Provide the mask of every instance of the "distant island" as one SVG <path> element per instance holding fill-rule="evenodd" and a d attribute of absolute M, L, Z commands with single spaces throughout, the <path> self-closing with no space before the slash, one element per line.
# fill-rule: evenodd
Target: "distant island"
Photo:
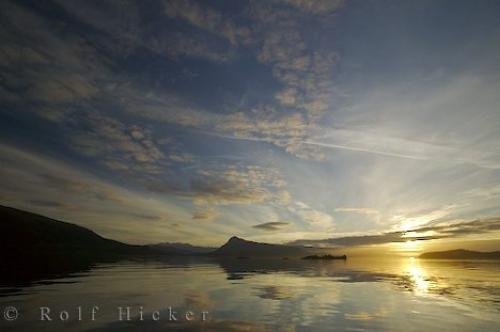
<path fill-rule="evenodd" d="M 454 250 L 433 252 L 424 253 L 419 256 L 419 258 L 424 259 L 472 259 L 476 260 L 481 259 L 488 259 L 495 260 L 500 259 L 500 251 L 488 252 L 483 252 L 473 251 L 461 249 Z"/>
<path fill-rule="evenodd" d="M 302 258 L 302 259 L 309 260 L 345 260 L 347 259 L 347 255 L 335 256 L 328 254 L 325 255 L 310 255 L 303 257 Z"/>

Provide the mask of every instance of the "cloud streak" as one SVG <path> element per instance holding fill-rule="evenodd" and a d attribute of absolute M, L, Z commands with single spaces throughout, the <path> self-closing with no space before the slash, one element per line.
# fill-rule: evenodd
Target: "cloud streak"
<path fill-rule="evenodd" d="M 326 239 L 322 240 L 297 240 L 289 243 L 295 245 L 301 245 L 325 247 L 332 246 L 352 246 L 371 245 L 391 243 L 399 243 L 409 241 L 421 241 L 454 238 L 460 238 L 474 235 L 478 235 L 490 233 L 498 233 L 500 230 L 500 218 L 488 218 L 462 222 L 448 222 L 430 223 L 429 225 L 412 229 L 408 231 L 389 232 L 377 235 L 352 236 Z"/>
<path fill-rule="evenodd" d="M 268 223 L 263 223 L 251 226 L 254 228 L 267 231 L 279 231 L 288 226 L 289 226 L 289 223 L 283 222 L 266 222 Z"/>
<path fill-rule="evenodd" d="M 418 22 L 408 12 L 406 3 L 397 3 L 393 12 L 383 4 L 364 2 L 283 0 L 230 2 L 170 1 L 143 3 L 135 1 L 87 2 L 59 1 L 23 3 L 8 1 L 0 2 L 0 81 L 2 156 L 2 189 L 0 193 L 3 202 L 77 220 L 123 238 L 165 235 L 167 241 L 212 241 L 211 246 L 236 233 L 277 242 L 363 232 L 375 235 L 343 242 L 397 241 L 401 231 L 422 227 L 432 220 L 468 220 L 498 216 L 499 150 L 499 77 L 495 61 L 498 20 L 481 10 L 470 10 L 470 4 L 460 3 L 461 10 L 418 4 L 411 10 L 436 10 L 438 14 L 421 16 Z M 470 31 L 463 30 L 461 12 L 470 13 Z M 429 230 L 432 236 L 455 235 L 451 229 Z M 444 43 L 435 43 L 435 29 L 455 38 L 443 38 Z M 486 27 L 491 35 L 473 28 L 475 24 Z M 435 17 L 445 17 L 451 24 L 444 24 Z M 162 225 L 176 229 L 169 235 Z M 384 13 L 384 21 L 371 13 Z"/>

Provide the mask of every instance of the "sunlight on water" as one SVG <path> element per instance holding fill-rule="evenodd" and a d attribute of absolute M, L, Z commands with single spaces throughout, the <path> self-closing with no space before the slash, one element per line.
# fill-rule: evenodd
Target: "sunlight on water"
<path fill-rule="evenodd" d="M 185 331 L 211 330 L 216 331 L 343 331 L 347 330 L 392 331 L 418 331 L 439 329 L 443 331 L 497 331 L 500 318 L 500 292 L 499 267 L 496 262 L 431 262 L 409 257 L 397 260 L 387 259 L 379 261 L 368 259 L 328 262 L 311 262 L 300 260 L 237 260 L 181 262 L 126 262 L 99 266 L 91 271 L 56 280 L 48 280 L 29 286 L 0 288 L 0 307 L 14 306 L 20 309 L 20 320 L 13 322 L 0 321 L 0 331 L 51 330 L 63 329 L 70 331 L 119 331 L 125 328 L 132 331 L 180 330 Z M 168 306 L 180 313 L 190 310 L 194 312 L 196 321 L 168 322 Z M 51 307 L 54 321 L 48 323 L 39 321 L 39 306 Z M 119 322 L 117 315 L 117 308 L 131 306 L 131 322 Z M 68 310 L 71 316 L 70 322 L 58 322 L 57 313 L 62 310 Z M 90 308 L 96 304 L 100 307 L 96 321 L 89 321 Z M 82 321 L 76 320 L 76 309 L 83 306 L 84 316 Z M 200 323 L 201 311 L 209 311 L 209 320 Z M 158 322 L 152 320 L 152 314 L 158 310 L 162 319 Z M 143 307 L 144 320 L 139 320 L 139 307 Z"/>
<path fill-rule="evenodd" d="M 447 277 L 444 277 L 447 273 L 440 272 L 442 278 L 439 278 L 430 271 L 430 267 L 425 265 L 425 263 L 414 257 L 408 257 L 402 266 L 401 275 L 408 278 L 408 288 L 411 289 L 414 294 L 418 296 L 426 296 L 434 294 L 441 294 L 447 292 L 450 288 L 446 281 Z"/>
<path fill-rule="evenodd" d="M 429 280 L 424 269 L 420 265 L 417 259 L 413 257 L 408 259 L 407 265 L 403 268 L 403 274 L 408 274 L 410 277 L 414 285 L 413 289 L 416 294 L 422 295 L 427 293 L 429 288 Z"/>

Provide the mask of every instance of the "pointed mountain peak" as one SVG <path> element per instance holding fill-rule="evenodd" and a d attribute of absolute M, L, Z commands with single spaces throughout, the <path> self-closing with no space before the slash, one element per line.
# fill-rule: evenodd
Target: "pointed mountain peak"
<path fill-rule="evenodd" d="M 246 240 L 236 236 L 232 236 L 226 243 L 212 253 L 217 255 L 221 255 L 237 257 L 241 256 L 250 257 L 289 257 L 301 255 L 305 252 L 303 248 L 274 244 L 262 243 Z"/>
<path fill-rule="evenodd" d="M 247 243 L 248 241 L 236 236 L 232 236 L 226 243 L 227 244 L 236 244 Z"/>
<path fill-rule="evenodd" d="M 226 243 L 219 248 L 238 248 L 245 247 L 252 244 L 254 243 L 246 240 L 236 236 L 232 236 Z"/>

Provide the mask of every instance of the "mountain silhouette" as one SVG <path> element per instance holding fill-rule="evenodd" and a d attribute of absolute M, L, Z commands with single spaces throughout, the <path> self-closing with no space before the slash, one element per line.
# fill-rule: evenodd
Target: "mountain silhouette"
<path fill-rule="evenodd" d="M 461 249 L 457 249 L 455 250 L 432 252 L 425 253 L 420 255 L 419 258 L 426 259 L 500 259 L 500 251 L 488 252 L 480 252 Z"/>
<path fill-rule="evenodd" d="M 234 236 L 233 236 L 223 245 L 212 253 L 213 255 L 222 256 L 241 257 L 239 258 L 250 257 L 295 257 L 310 253 L 310 251 L 303 247 L 263 243 L 250 241 Z"/>
<path fill-rule="evenodd" d="M 113 261 L 119 258 L 157 255 L 159 252 L 147 246 L 130 245 L 105 238 L 86 228 L 65 222 L 56 220 L 36 214 L 0 205 L 0 258 L 2 262 L 0 266 L 0 280 L 5 283 L 20 282 L 54 276 L 72 272 L 86 270 L 97 263 Z"/>
<path fill-rule="evenodd" d="M 162 253 L 169 254 L 190 255 L 197 254 L 195 255 L 206 254 L 212 252 L 217 248 L 209 247 L 195 246 L 187 243 L 169 242 L 160 243 L 151 245 L 148 246 Z"/>
<path fill-rule="evenodd" d="M 163 243 L 152 245 L 132 245 L 105 238 L 91 230 L 74 224 L 53 219 L 37 214 L 5 206 L 0 206 L 0 279 L 0 284 L 25 284 L 36 280 L 61 276 L 71 273 L 89 270 L 97 264 L 105 262 L 113 262 L 124 259 L 156 259 L 165 257 L 185 260 L 189 256 L 251 258 L 291 258 L 320 253 L 321 249 L 284 245 L 262 243 L 250 241 L 234 236 L 218 249 L 194 246 L 182 243 Z"/>
<path fill-rule="evenodd" d="M 86 228 L 69 223 L 52 219 L 36 214 L 4 206 L 0 206 L 0 231 L 1 247 L 3 255 L 10 255 L 14 256 L 23 255 L 39 255 L 45 253 L 53 253 L 58 252 L 70 255 L 76 254 L 83 255 L 91 255 L 95 253 L 100 255 L 119 254 L 139 254 L 150 253 L 153 251 L 146 246 L 131 245 L 113 240 L 107 239 Z"/>

